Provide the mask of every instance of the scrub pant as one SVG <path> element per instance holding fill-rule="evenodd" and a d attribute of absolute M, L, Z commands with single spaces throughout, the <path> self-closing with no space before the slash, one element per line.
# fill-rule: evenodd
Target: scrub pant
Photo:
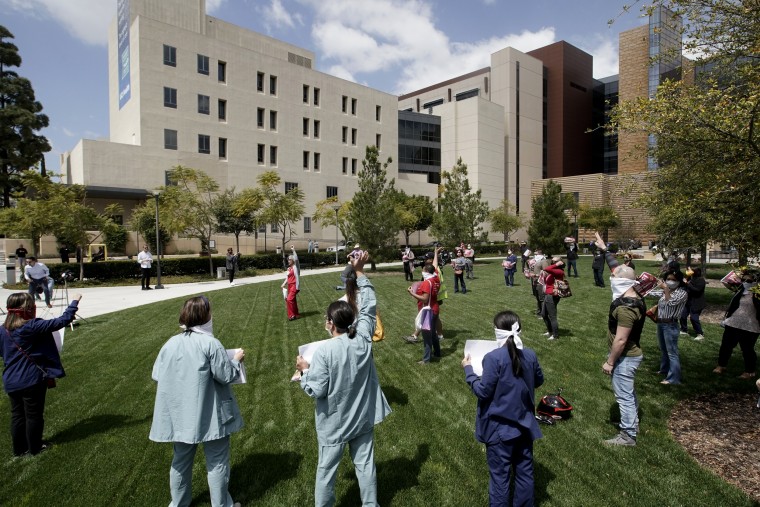
<path fill-rule="evenodd" d="M 319 445 L 319 461 L 316 475 L 315 492 L 315 507 L 327 507 L 335 505 L 335 479 L 339 464 L 342 458 L 346 443 L 349 447 L 349 451 L 354 467 L 360 490 L 361 501 L 363 506 L 377 506 L 377 486 L 376 469 L 374 459 L 374 429 L 344 443 L 333 445 Z"/>
<path fill-rule="evenodd" d="M 211 500 L 211 506 L 216 507 L 233 507 L 233 501 L 228 490 L 230 471 L 230 436 L 202 443 L 206 460 L 207 477 Z M 185 507 L 190 505 L 192 500 L 192 473 L 193 463 L 198 444 L 189 444 L 178 442 L 173 443 L 174 453 L 170 473 L 170 486 L 172 501 L 169 507 Z"/>
<path fill-rule="evenodd" d="M 490 474 L 489 489 L 489 506 L 494 507 L 509 507 L 510 469 L 514 467 L 515 485 L 512 506 L 517 507 L 534 506 L 534 478 L 533 455 L 533 441 L 527 436 L 523 435 L 514 439 L 486 445 L 486 456 Z"/>
<path fill-rule="evenodd" d="M 299 291 L 295 289 L 295 285 L 288 285 L 288 294 L 286 300 L 286 305 L 288 317 L 290 319 L 296 318 L 300 316 L 297 303 L 296 296 Z"/>

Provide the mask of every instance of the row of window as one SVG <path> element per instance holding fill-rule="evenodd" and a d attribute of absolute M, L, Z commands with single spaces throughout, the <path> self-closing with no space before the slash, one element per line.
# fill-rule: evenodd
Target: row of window
<path fill-rule="evenodd" d="M 164 44 L 163 47 L 163 62 L 165 66 L 177 67 L 177 51 L 176 47 Z M 199 74 L 208 75 L 210 74 L 210 59 L 207 55 L 197 54 L 197 71 Z M 219 82 L 226 83 L 226 76 L 227 66 L 226 62 L 219 60 L 217 63 L 217 78 Z"/>
<path fill-rule="evenodd" d="M 303 84 L 303 103 L 306 104 L 312 103 L 315 107 L 320 107 L 320 89 Z M 176 47 L 164 44 L 163 47 L 163 55 L 164 65 L 175 67 L 177 66 L 177 51 Z M 197 73 L 205 75 L 210 75 L 210 59 L 207 55 L 197 54 Z M 227 79 L 227 63 L 220 60 L 217 63 L 217 78 L 219 82 L 226 83 Z M 257 72 L 256 88 L 258 92 L 265 93 L 265 88 L 266 76 L 264 72 Z M 269 94 L 273 96 L 277 96 L 277 76 L 269 75 Z M 350 98 L 351 114 L 357 116 L 358 103 L 357 98 Z M 342 98 L 342 113 L 348 113 L 349 97 L 344 95 Z M 376 121 L 381 121 L 381 105 L 376 105 L 375 113 Z M 166 106 L 169 107 L 176 107 L 176 90 L 174 90 L 174 106 Z"/>
<path fill-rule="evenodd" d="M 400 119 L 398 121 L 398 134 L 400 139 L 406 139 L 439 142 L 441 141 L 441 128 L 439 124 L 432 124 L 423 122 Z"/>
<path fill-rule="evenodd" d="M 164 107 L 172 108 L 176 109 L 178 106 L 177 89 L 169 87 L 164 87 Z M 209 96 L 201 94 L 197 94 L 197 112 L 200 114 L 210 115 L 210 108 L 211 100 Z M 217 115 L 219 120 L 226 121 L 226 117 L 227 101 L 224 99 L 217 99 Z"/>
<path fill-rule="evenodd" d="M 178 150 L 178 131 L 171 129 L 164 129 L 164 149 Z M 207 154 L 211 154 L 211 136 L 203 134 L 198 134 L 198 153 Z M 220 159 L 227 160 L 227 146 L 228 142 L 226 138 L 218 138 L 218 150 L 217 152 Z"/>
<path fill-rule="evenodd" d="M 338 197 L 338 186 L 326 186 L 326 197 L 329 198 L 334 197 Z M 285 182 L 285 192 L 286 194 L 291 191 L 298 188 L 298 182 Z M 309 230 L 304 230 L 304 232 L 311 232 L 310 227 L 311 223 L 310 217 L 304 217 L 305 221 L 308 218 L 309 220 Z"/>
<path fill-rule="evenodd" d="M 310 234 L 312 231 L 312 217 L 303 217 L 303 234 Z M 270 233 L 279 233 L 279 228 L 278 224 L 274 223 L 270 225 Z M 267 224 L 261 224 L 258 229 L 258 233 L 267 234 Z"/>
<path fill-rule="evenodd" d="M 441 163 L 441 152 L 440 148 L 416 146 L 403 144 L 399 144 L 399 163 L 435 166 L 440 167 Z"/>

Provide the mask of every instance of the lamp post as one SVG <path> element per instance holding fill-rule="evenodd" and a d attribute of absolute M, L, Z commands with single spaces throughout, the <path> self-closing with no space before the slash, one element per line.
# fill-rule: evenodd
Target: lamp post
<path fill-rule="evenodd" d="M 340 208 L 341 207 L 339 203 L 335 203 L 332 207 L 335 211 L 336 219 L 336 238 L 335 257 L 335 261 L 336 267 L 338 264 L 338 256 L 339 236 L 338 219 L 338 215 Z"/>
<path fill-rule="evenodd" d="M 151 193 L 155 198 L 155 219 L 156 239 L 157 261 L 157 280 L 156 284 L 155 289 L 164 289 L 164 287 L 161 283 L 160 248 L 159 216 L 159 198 L 161 191 L 159 190 L 155 190 Z"/>

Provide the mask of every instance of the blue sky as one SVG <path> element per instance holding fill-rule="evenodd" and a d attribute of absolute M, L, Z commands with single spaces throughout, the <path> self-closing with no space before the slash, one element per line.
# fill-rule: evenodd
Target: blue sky
<path fill-rule="evenodd" d="M 508 45 L 526 52 L 562 39 L 594 55 L 594 76 L 598 78 L 617 73 L 618 33 L 645 23 L 637 7 L 623 14 L 626 0 L 205 0 L 209 15 L 311 50 L 316 54 L 315 67 L 319 70 L 395 94 L 405 93 L 489 65 L 489 54 Z M 48 170 L 58 171 L 60 154 L 73 148 L 80 138 L 108 139 L 107 31 L 116 9 L 116 0 L 0 0 L 1 23 L 13 33 L 23 61 L 18 73 L 31 80 L 37 96 L 50 120 L 50 126 L 43 131 L 53 148 L 47 159 Z"/>

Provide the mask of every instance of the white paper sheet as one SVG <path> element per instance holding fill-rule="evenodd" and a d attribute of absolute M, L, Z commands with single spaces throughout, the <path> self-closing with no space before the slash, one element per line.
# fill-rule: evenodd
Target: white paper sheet
<path fill-rule="evenodd" d="M 308 363 L 311 363 L 313 356 L 314 352 L 323 344 L 330 340 L 328 339 L 305 344 L 298 347 L 298 355 L 302 356 Z"/>
<path fill-rule="evenodd" d="M 288 289 L 286 288 L 282 288 L 283 299 L 287 300 L 288 293 Z"/>
<path fill-rule="evenodd" d="M 464 353 L 464 358 L 468 355 L 470 356 L 472 368 L 475 374 L 482 376 L 483 367 L 482 364 L 484 356 L 488 353 L 498 348 L 499 344 L 496 340 L 468 340 L 465 342 Z"/>
<path fill-rule="evenodd" d="M 240 362 L 240 374 L 237 380 L 233 381 L 232 384 L 242 384 L 247 383 L 247 379 L 245 366 L 245 362 Z M 237 352 L 242 349 L 226 349 L 227 354 L 229 359 L 232 360 Z"/>
<path fill-rule="evenodd" d="M 53 337 L 57 348 L 60 355 L 62 353 L 64 342 L 64 337 L 65 327 L 53 332 Z"/>

